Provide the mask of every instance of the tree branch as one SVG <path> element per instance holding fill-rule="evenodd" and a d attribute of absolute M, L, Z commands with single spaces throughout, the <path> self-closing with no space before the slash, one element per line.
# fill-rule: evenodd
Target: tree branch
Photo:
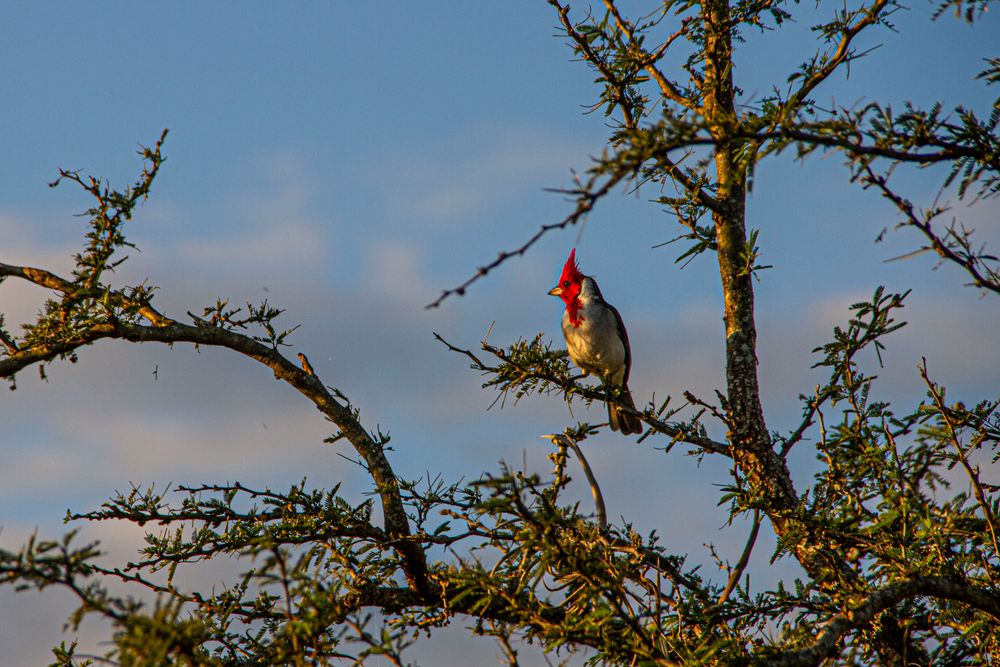
<path fill-rule="evenodd" d="M 393 538 L 404 562 L 408 583 L 421 592 L 427 592 L 427 567 L 425 557 L 419 546 L 405 539 L 410 533 L 409 524 L 399 493 L 398 481 L 384 453 L 383 447 L 371 437 L 355 417 L 350 408 L 336 399 L 316 375 L 308 373 L 281 355 L 276 348 L 266 346 L 244 335 L 202 322 L 197 326 L 188 325 L 164 316 L 147 304 L 132 303 L 122 292 L 114 291 L 114 300 L 120 304 L 135 307 L 153 326 L 124 322 L 117 319 L 89 324 L 80 331 L 73 332 L 68 340 L 21 348 L 0 362 L 0 378 L 12 377 L 20 370 L 33 364 L 48 361 L 104 338 L 120 339 L 136 342 L 158 342 L 168 344 L 183 342 L 209 346 L 224 347 L 249 357 L 271 369 L 276 378 L 289 384 L 308 399 L 337 426 L 364 459 L 382 501 L 386 532 Z M 44 270 L 0 264 L 0 275 L 16 276 L 71 297 L 79 289 L 76 285 Z"/>
<path fill-rule="evenodd" d="M 952 409 L 945 405 L 943 391 L 930 379 L 927 368 L 926 359 L 922 359 L 919 369 L 920 375 L 926 385 L 940 416 L 946 427 L 948 440 L 955 450 L 958 459 L 967 475 L 973 490 L 973 494 L 983 514 L 990 533 L 995 558 L 1000 558 L 1000 545 L 997 538 L 996 519 L 986 496 L 980 479 L 978 465 L 974 470 L 969 462 L 967 453 L 959 440 L 958 429 L 954 418 Z"/>
<path fill-rule="evenodd" d="M 851 44 L 854 38 L 864 29 L 879 22 L 882 18 L 881 14 L 885 7 L 890 4 L 890 0 L 877 0 L 872 6 L 865 10 L 862 18 L 853 24 L 844 25 L 839 32 L 842 36 L 836 50 L 832 56 L 823 58 L 827 61 L 823 65 L 812 72 L 795 92 L 791 94 L 785 103 L 781 117 L 783 121 L 793 116 L 811 91 L 828 78 L 843 64 L 853 59 Z"/>
<path fill-rule="evenodd" d="M 720 605 L 726 602 L 738 583 L 748 563 L 757 539 L 761 522 L 761 514 L 760 510 L 755 510 L 751 530 L 744 549 L 737 563 L 730 572 L 726 586 L 720 596 L 718 602 Z"/>
<path fill-rule="evenodd" d="M 872 593 L 866 600 L 846 613 L 834 616 L 812 647 L 795 652 L 773 655 L 764 654 L 753 659 L 751 663 L 780 667 L 813 667 L 826 659 L 836 657 L 839 653 L 840 643 L 849 632 L 866 626 L 875 620 L 878 615 L 906 599 L 924 596 L 950 600 L 963 603 L 993 618 L 993 622 L 1000 621 L 1000 594 L 977 587 L 957 578 L 941 576 L 927 576 L 898 581 Z"/>
<path fill-rule="evenodd" d="M 438 298 L 425 307 L 429 309 L 439 307 L 443 301 L 452 296 L 464 296 L 468 287 L 491 272 L 512 257 L 523 256 L 525 252 L 549 232 L 575 225 L 588 213 L 592 210 L 598 200 L 602 198 L 611 191 L 613 187 L 627 177 L 628 173 L 623 170 L 609 175 L 605 183 L 595 190 L 592 189 L 598 177 L 596 173 L 587 183 L 570 192 L 577 195 L 577 204 L 575 209 L 562 220 L 556 223 L 543 224 L 535 234 L 519 247 L 509 251 L 501 251 L 495 260 L 481 267 L 469 278 L 457 287 L 444 290 Z"/>
<path fill-rule="evenodd" d="M 595 504 L 595 510 L 598 526 L 604 531 L 607 527 L 607 516 L 604 498 L 597 480 L 582 450 L 574 439 L 565 434 L 545 434 L 541 436 L 548 439 L 558 446 L 571 448 L 576 455 L 590 487 Z"/>
<path fill-rule="evenodd" d="M 657 84 L 663 97 L 690 110 L 695 110 L 696 106 L 693 101 L 681 93 L 677 86 L 667 79 L 663 73 L 657 68 L 655 63 L 661 58 L 672 43 L 687 31 L 689 18 L 683 19 L 680 30 L 668 37 L 655 53 L 647 52 L 634 37 L 632 27 L 629 22 L 623 19 L 616 5 L 614 0 L 604 0 L 605 6 L 614 18 L 619 29 L 629 42 L 629 47 L 640 66 L 647 71 Z M 553 0 L 549 0 L 554 4 L 559 5 Z"/>
<path fill-rule="evenodd" d="M 623 410 L 632 414 L 650 426 L 654 431 L 671 437 L 674 441 L 688 443 L 712 453 L 732 457 L 729 445 L 658 419 L 646 411 L 635 410 L 601 390 L 579 385 L 571 379 L 545 369 L 520 365 L 501 349 L 483 342 L 481 348 L 506 364 L 517 369 L 520 383 L 530 379 L 536 379 L 557 387 L 568 395 L 576 395 L 585 399 L 603 402 L 612 402 Z M 451 351 L 461 354 L 472 360 L 474 369 L 491 374 L 500 374 L 502 367 L 486 364 L 469 350 L 456 347 L 435 332 L 435 337 Z"/>
<path fill-rule="evenodd" d="M 957 265 L 966 271 L 973 280 L 972 285 L 1000 294 L 1000 272 L 986 263 L 991 260 L 996 261 L 994 256 L 975 251 L 971 246 L 968 235 L 957 231 L 952 226 L 944 239 L 933 229 L 931 222 L 943 210 L 932 210 L 920 216 L 913 204 L 890 188 L 886 177 L 875 173 L 870 165 L 864 165 L 863 183 L 867 187 L 876 187 L 885 198 L 892 202 L 904 218 L 902 225 L 916 227 L 928 240 L 931 244 L 917 252 L 931 249 L 940 257 Z"/>

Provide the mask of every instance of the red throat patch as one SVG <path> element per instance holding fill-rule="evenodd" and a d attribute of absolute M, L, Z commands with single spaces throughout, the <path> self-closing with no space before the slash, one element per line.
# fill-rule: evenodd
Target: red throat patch
<path fill-rule="evenodd" d="M 565 264 L 558 284 L 563 290 L 561 297 L 565 303 L 570 323 L 575 327 L 579 327 L 584 318 L 579 314 L 580 302 L 578 296 L 582 288 L 582 281 L 585 276 L 581 272 L 576 262 L 575 255 L 575 248 L 573 248 Z"/>

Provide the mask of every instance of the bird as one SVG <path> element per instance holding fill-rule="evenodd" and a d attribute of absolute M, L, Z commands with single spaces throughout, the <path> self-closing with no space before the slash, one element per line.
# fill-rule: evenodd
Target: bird
<path fill-rule="evenodd" d="M 298 353 L 297 356 L 301 364 L 301 366 L 304 372 L 309 375 L 314 376 L 315 373 L 310 363 L 305 354 L 301 353 Z"/>
<path fill-rule="evenodd" d="M 601 379 L 609 393 L 608 412 L 611 429 L 628 435 L 641 432 L 643 428 L 639 419 L 610 400 L 613 392 L 617 392 L 619 401 L 634 411 L 635 405 L 627 385 L 631 367 L 631 352 L 627 333 L 621 316 L 617 309 L 605 301 L 594 278 L 582 274 L 576 261 L 574 247 L 564 266 L 558 283 L 547 294 L 561 298 L 566 307 L 562 317 L 562 329 L 570 358 L 585 375 L 592 374 Z"/>

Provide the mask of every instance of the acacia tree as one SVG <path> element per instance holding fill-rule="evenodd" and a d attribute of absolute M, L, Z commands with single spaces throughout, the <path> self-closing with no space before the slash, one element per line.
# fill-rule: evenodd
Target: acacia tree
<path fill-rule="evenodd" d="M 854 182 L 882 193 L 934 253 L 966 271 L 975 289 L 1000 294 L 998 264 L 959 222 L 939 224 L 946 207 L 919 208 L 894 186 L 893 175 L 906 167 L 944 164 L 943 192 L 962 202 L 990 199 L 1000 191 L 999 111 L 984 119 L 968 108 L 823 107 L 814 100 L 824 82 L 860 56 L 854 45 L 858 34 L 887 27 L 898 2 L 869 0 L 841 7 L 816 28 L 818 51 L 755 106 L 741 105 L 733 68 L 734 45 L 761 30 L 781 30 L 795 7 L 773 0 L 662 2 L 652 14 L 629 19 L 612 0 L 590 13 L 576 14 L 557 0 L 548 0 L 573 51 L 599 78 L 598 109 L 615 123 L 606 151 L 570 189 L 574 210 L 441 295 L 432 307 L 458 294 L 551 231 L 574 225 L 621 185 L 656 187 L 689 244 L 681 256 L 716 255 L 724 306 L 726 390 L 711 401 L 687 393 L 684 410 L 651 404 L 636 413 L 647 427 L 641 441 L 732 461 L 732 483 L 720 493 L 732 516 L 753 517 L 746 548 L 721 581 L 711 580 L 631 525 L 607 523 L 597 482 L 578 444 L 605 425 L 580 423 L 552 436 L 554 473 L 544 478 L 502 469 L 471 483 L 411 480 L 386 457 L 387 436 L 364 425 L 345 390 L 328 387 L 300 353 L 296 364 L 284 352 L 290 331 L 276 324 L 281 311 L 266 303 L 234 309 L 224 300 L 178 319 L 157 309 L 152 287 L 115 285 L 112 274 L 129 246 L 124 230 L 161 168 L 163 138 L 142 153 L 146 165 L 136 183 L 121 189 L 73 171 L 59 174 L 91 196 L 87 242 L 68 279 L 43 269 L 0 264 L 0 277 L 26 280 L 52 291 L 36 321 L 15 334 L 0 324 L 0 375 L 13 382 L 18 371 L 69 358 L 98 339 L 222 346 L 265 366 L 314 405 L 356 451 L 378 497 L 356 502 L 331 489 L 256 490 L 237 483 L 134 491 L 113 497 L 98 510 L 69 515 L 75 521 L 124 520 L 151 526 L 141 560 L 118 567 L 99 565 L 97 544 L 34 539 L 17 552 L 0 552 L 0 581 L 22 588 L 68 587 L 80 600 L 73 622 L 93 613 L 110 620 L 116 633 L 109 660 L 129 665 L 327 664 L 379 655 L 401 665 L 406 645 L 457 618 L 474 620 L 475 631 L 496 636 L 516 665 L 516 640 L 538 643 L 548 650 L 587 650 L 590 660 L 612 664 L 988 664 L 1000 641 L 1000 560 L 997 489 L 981 480 L 977 463 L 995 452 L 1000 436 L 999 400 L 990 397 L 972 406 L 948 403 L 945 390 L 923 371 L 927 399 L 903 410 L 876 400 L 875 380 L 858 358 L 863 349 L 881 349 L 907 296 L 877 289 L 817 351 L 828 380 L 802 400 L 802 423 L 786 434 L 768 430 L 757 381 L 754 281 L 759 270 L 757 238 L 744 216 L 748 184 L 756 163 L 780 152 L 839 151 Z M 538 337 L 502 347 L 463 348 L 441 340 L 487 377 L 484 385 L 519 396 L 557 392 L 569 402 L 606 400 L 604 393 L 575 381 L 564 352 Z M 772 559 L 793 558 L 805 573 L 793 586 L 756 591 L 743 576 L 764 521 L 779 539 Z M 238 584 L 187 591 L 174 574 L 206 559 L 236 556 L 246 568 Z M 791 449 L 811 437 L 823 465 L 808 488 L 795 488 L 786 463 Z M 578 457 L 598 503 L 596 516 L 565 499 L 571 457 Z M 157 594 L 152 606 L 108 592 L 108 580 L 124 581 Z M 948 2 L 941 6 L 973 23 L 987 3 Z M 58 664 L 80 664 L 71 645 L 55 650 Z M 991 60 L 981 78 L 1000 80 L 1000 60 Z M 961 490 L 947 484 L 953 467 L 965 476 Z M 724 440 L 709 437 L 710 420 L 725 426 Z M 683 66 L 668 70 L 667 55 Z"/>

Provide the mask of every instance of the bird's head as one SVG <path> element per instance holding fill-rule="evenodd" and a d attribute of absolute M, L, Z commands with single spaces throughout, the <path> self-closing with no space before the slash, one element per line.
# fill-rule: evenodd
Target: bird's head
<path fill-rule="evenodd" d="M 575 302 L 581 291 L 583 281 L 585 277 L 580 271 L 575 258 L 575 247 L 571 252 L 563 268 L 558 284 L 547 293 L 561 298 L 569 308 Z"/>

